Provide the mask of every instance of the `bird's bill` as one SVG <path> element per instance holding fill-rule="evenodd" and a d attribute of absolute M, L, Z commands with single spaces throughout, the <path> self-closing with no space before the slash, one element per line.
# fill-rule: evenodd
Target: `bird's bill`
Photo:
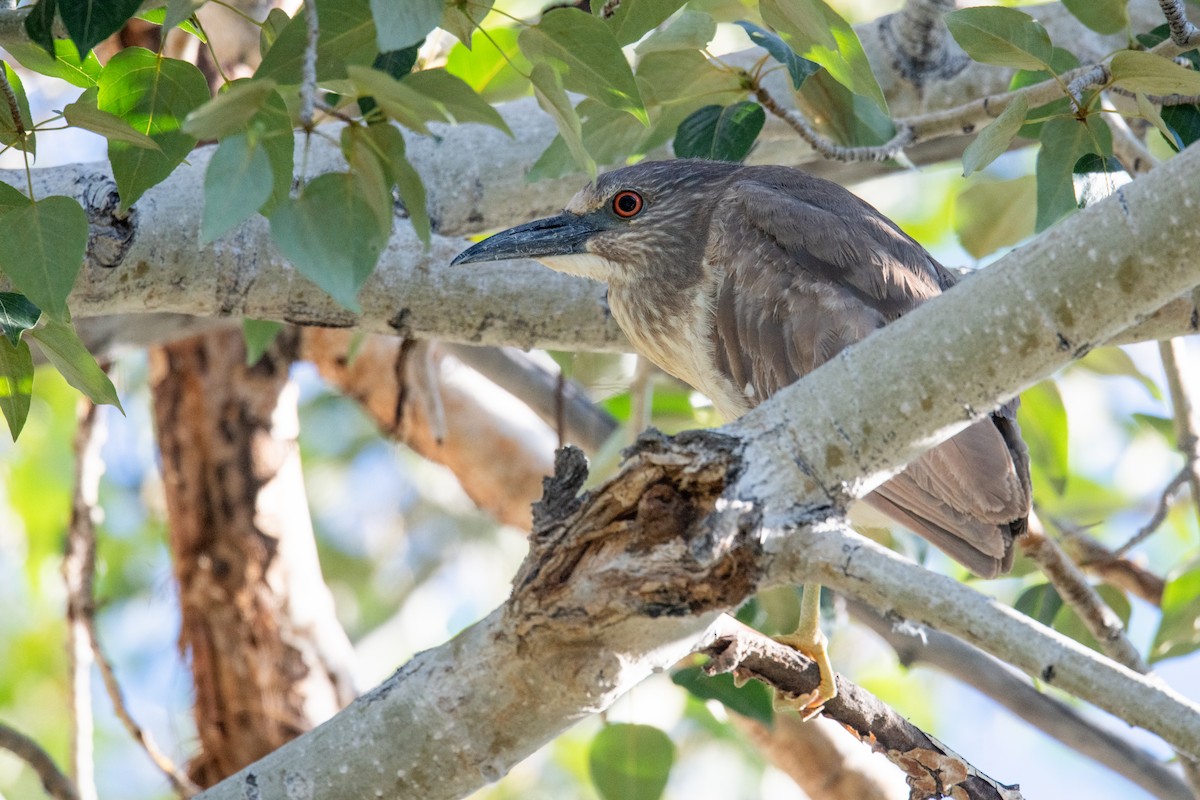
<path fill-rule="evenodd" d="M 597 232 L 595 225 L 584 216 L 565 212 L 558 215 L 533 221 L 498 233 L 474 245 L 456 256 L 451 265 L 504 260 L 520 258 L 536 258 L 586 253 L 585 244 L 588 238 Z"/>

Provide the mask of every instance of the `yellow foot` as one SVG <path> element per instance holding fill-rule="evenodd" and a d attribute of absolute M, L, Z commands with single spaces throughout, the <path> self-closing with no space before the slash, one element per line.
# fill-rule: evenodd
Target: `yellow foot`
<path fill-rule="evenodd" d="M 817 664 L 820 674 L 820 683 L 814 691 L 798 695 L 787 694 L 776 690 L 774 698 L 774 705 L 777 709 L 796 710 L 805 722 L 818 715 L 826 704 L 837 696 L 835 676 L 826 648 L 827 641 L 823 633 L 818 628 L 813 632 L 806 631 L 802 629 L 791 635 L 773 637 L 775 641 L 792 648 L 811 659 Z"/>

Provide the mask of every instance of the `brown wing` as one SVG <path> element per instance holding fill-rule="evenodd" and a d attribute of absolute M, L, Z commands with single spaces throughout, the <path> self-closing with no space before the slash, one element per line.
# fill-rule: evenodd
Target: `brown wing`
<path fill-rule="evenodd" d="M 725 265 L 725 277 L 717 291 L 713 345 L 718 367 L 752 406 L 815 368 L 841 350 L 953 284 L 954 280 L 925 250 L 874 209 L 839 186 L 792 170 L 748 167 L 743 180 L 732 185 L 717 211 L 709 247 L 709 260 Z M 867 502 L 918 533 L 981 576 L 991 577 L 1012 567 L 1012 536 L 1023 531 L 1029 508 L 1028 457 L 1015 422 L 1015 403 L 923 455 L 867 498 Z M 734 254 L 718 261 L 718 253 Z"/>

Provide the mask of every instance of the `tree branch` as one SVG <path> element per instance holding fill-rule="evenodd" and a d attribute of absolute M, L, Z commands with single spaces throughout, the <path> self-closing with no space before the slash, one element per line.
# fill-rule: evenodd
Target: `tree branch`
<path fill-rule="evenodd" d="M 39 777 L 48 794 L 56 800 L 79 800 L 79 796 L 73 784 L 59 769 L 47 752 L 32 739 L 4 723 L 0 721 L 0 747 L 12 753 L 31 767 Z"/>

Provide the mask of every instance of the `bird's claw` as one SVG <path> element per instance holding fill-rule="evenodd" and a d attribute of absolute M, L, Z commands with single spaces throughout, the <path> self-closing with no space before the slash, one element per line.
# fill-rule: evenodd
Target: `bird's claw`
<path fill-rule="evenodd" d="M 827 653 L 825 637 L 818 628 L 814 631 L 800 630 L 793 634 L 773 637 L 776 642 L 793 649 L 814 661 L 818 667 L 820 675 L 820 683 L 813 691 L 801 694 L 792 694 L 776 690 L 772 705 L 781 710 L 796 710 L 804 721 L 809 720 L 821 713 L 827 703 L 836 698 L 838 693 L 833 669 Z"/>

